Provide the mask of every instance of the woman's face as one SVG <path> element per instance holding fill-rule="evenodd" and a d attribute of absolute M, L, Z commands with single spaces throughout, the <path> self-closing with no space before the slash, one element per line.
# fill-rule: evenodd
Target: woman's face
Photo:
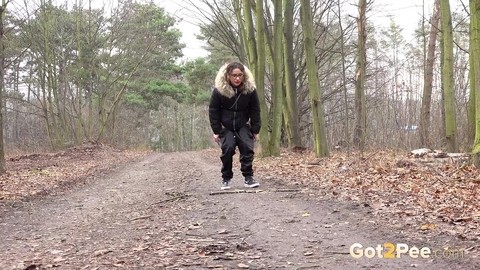
<path fill-rule="evenodd" d="M 244 74 L 243 73 L 239 68 L 234 68 L 228 75 L 229 79 L 232 86 L 237 87 L 242 84 L 244 78 Z"/>

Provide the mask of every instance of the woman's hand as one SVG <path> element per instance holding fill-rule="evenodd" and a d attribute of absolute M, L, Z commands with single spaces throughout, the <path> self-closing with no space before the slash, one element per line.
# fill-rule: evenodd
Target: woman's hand
<path fill-rule="evenodd" d="M 213 134 L 213 140 L 217 143 L 221 142 L 220 141 L 220 135 L 218 134 Z"/>

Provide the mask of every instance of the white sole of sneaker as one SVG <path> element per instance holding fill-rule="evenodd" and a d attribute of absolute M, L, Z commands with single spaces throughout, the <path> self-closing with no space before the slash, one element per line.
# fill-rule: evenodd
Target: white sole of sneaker
<path fill-rule="evenodd" d="M 256 183 L 251 185 L 247 184 L 244 184 L 244 186 L 250 188 L 254 188 L 259 186 L 259 183 Z"/>
<path fill-rule="evenodd" d="M 232 188 L 229 186 L 227 187 L 221 187 L 221 190 L 227 190 Z"/>

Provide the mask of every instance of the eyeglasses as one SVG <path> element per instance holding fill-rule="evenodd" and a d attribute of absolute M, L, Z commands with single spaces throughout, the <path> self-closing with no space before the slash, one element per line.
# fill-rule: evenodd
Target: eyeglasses
<path fill-rule="evenodd" d="M 230 77 L 237 78 L 241 78 L 245 75 L 241 73 L 239 74 L 229 74 Z"/>

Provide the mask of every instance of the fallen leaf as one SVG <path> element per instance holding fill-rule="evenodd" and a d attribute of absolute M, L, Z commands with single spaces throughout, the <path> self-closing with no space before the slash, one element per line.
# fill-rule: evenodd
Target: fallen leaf
<path fill-rule="evenodd" d="M 424 230 L 433 230 L 438 226 L 435 224 L 431 223 L 427 223 L 420 226 L 422 227 L 419 229 Z"/>
<path fill-rule="evenodd" d="M 131 250 L 135 251 L 141 251 L 146 250 L 150 247 L 138 246 L 140 247 L 136 247 Z"/>
<path fill-rule="evenodd" d="M 219 234 L 228 234 L 228 231 L 225 229 L 223 229 L 217 232 Z"/>
<path fill-rule="evenodd" d="M 53 262 L 56 263 L 62 262 L 66 260 L 67 259 L 65 259 L 62 257 L 58 257 L 54 259 Z"/>
<path fill-rule="evenodd" d="M 106 249 L 101 249 L 103 250 L 98 250 L 94 252 L 94 256 L 99 256 L 104 255 L 113 251 Z"/>
<path fill-rule="evenodd" d="M 473 217 L 459 217 L 461 218 L 457 218 L 453 221 L 458 222 L 463 222 L 461 221 L 465 222 L 472 221 L 473 219 Z"/>

